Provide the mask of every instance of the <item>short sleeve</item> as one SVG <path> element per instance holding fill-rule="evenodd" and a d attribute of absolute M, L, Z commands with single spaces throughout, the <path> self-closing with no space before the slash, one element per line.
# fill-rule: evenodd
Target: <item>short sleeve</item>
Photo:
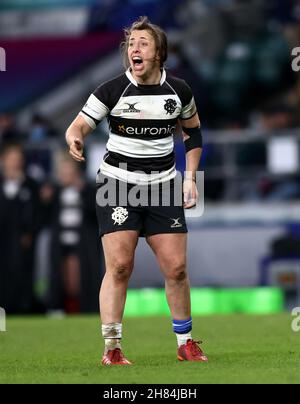
<path fill-rule="evenodd" d="M 108 115 L 110 111 L 107 105 L 108 103 L 108 98 L 109 94 L 107 94 L 105 85 L 99 87 L 95 90 L 93 94 L 91 94 L 86 103 L 82 109 L 80 115 L 84 117 L 88 124 L 94 129 L 95 129 L 98 124 Z"/>
<path fill-rule="evenodd" d="M 197 113 L 197 109 L 194 97 L 192 91 L 188 85 L 184 80 L 183 83 L 181 87 L 179 96 L 180 96 L 182 103 L 182 109 L 180 115 L 180 119 L 186 120 L 191 118 Z"/>

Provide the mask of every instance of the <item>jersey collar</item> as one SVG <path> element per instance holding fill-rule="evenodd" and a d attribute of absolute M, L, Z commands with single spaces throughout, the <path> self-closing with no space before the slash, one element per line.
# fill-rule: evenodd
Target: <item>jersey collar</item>
<path fill-rule="evenodd" d="M 131 72 L 131 68 L 128 68 L 126 72 L 126 75 L 127 77 L 130 81 L 133 84 L 137 87 L 138 87 L 138 83 L 137 82 L 133 77 Z M 161 69 L 162 73 L 161 79 L 160 81 L 160 85 L 162 86 L 166 80 L 166 72 L 164 68 Z"/>

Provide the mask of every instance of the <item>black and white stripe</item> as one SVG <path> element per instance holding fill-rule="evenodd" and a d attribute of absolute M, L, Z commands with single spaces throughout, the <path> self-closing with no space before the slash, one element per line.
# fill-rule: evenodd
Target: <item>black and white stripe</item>
<path fill-rule="evenodd" d="M 166 171 L 166 178 L 170 178 L 170 171 L 175 165 L 173 134 L 175 135 L 178 119 L 188 119 L 195 115 L 197 111 L 193 95 L 189 87 L 184 81 L 171 76 L 163 68 L 160 84 L 147 86 L 139 85 L 134 79 L 129 69 L 124 74 L 98 87 L 88 100 L 81 113 L 88 124 L 94 129 L 103 118 L 107 117 L 110 129 L 109 138 L 107 145 L 108 153 L 99 170 L 116 177 L 116 169 L 120 163 L 127 163 L 127 170 L 132 172 L 137 170 L 149 173 L 149 169 L 160 172 L 159 178 L 164 181 L 163 172 Z"/>

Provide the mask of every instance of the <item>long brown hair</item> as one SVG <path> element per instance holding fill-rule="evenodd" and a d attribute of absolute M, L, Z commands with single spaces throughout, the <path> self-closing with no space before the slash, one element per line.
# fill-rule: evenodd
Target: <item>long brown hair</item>
<path fill-rule="evenodd" d="M 128 51 L 129 40 L 131 35 L 133 31 L 138 30 L 146 30 L 150 32 L 154 39 L 158 53 L 160 57 L 160 66 L 162 67 L 167 59 L 168 53 L 168 45 L 166 33 L 158 26 L 154 24 L 152 24 L 146 16 L 141 16 L 138 20 L 133 23 L 129 28 L 124 29 L 125 40 L 121 44 L 121 50 L 123 57 L 124 66 L 127 68 L 130 66 L 127 50 Z"/>

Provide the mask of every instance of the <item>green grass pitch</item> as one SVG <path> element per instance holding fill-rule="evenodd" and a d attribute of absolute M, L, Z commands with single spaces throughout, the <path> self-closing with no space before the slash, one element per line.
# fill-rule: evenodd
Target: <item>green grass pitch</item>
<path fill-rule="evenodd" d="M 170 383 L 175 384 L 238 383 L 300 383 L 300 333 L 293 333 L 291 327 L 292 317 L 288 314 L 256 317 L 239 315 L 216 317 L 194 317 L 193 338 L 204 340 L 204 349 L 210 360 L 209 364 L 180 362 L 176 358 L 176 339 L 172 332 L 170 319 L 166 317 L 144 318 L 127 318 L 124 322 L 124 332 L 123 347 L 128 358 L 134 362 L 134 367 L 101 367 L 100 362 L 103 345 L 100 335 L 99 319 L 95 316 L 71 317 L 63 319 L 33 318 L 7 318 L 7 332 L 0 332 L 0 383 L 57 383 L 112 384 L 116 383 L 135 384 Z"/>

